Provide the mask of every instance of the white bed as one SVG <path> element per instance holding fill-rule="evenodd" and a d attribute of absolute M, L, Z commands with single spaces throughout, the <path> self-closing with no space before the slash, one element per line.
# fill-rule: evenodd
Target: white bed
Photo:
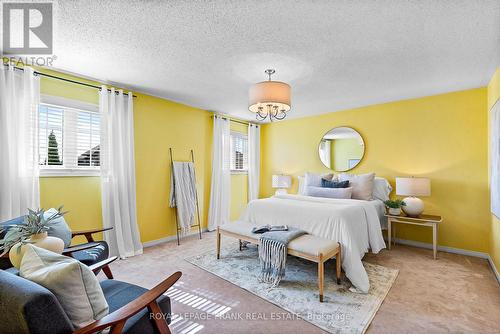
<path fill-rule="evenodd" d="M 368 276 L 361 261 L 365 253 L 369 251 L 376 253 L 386 247 L 381 231 L 381 219 L 384 213 L 384 207 L 382 201 L 378 200 L 369 201 L 349 199 L 336 199 L 284 194 L 264 199 L 251 201 L 239 219 L 258 225 L 268 224 L 275 225 L 280 225 L 284 224 L 301 229 L 313 235 L 334 240 L 341 243 L 342 249 L 342 266 L 347 276 L 358 291 L 367 293 L 370 286 Z"/>

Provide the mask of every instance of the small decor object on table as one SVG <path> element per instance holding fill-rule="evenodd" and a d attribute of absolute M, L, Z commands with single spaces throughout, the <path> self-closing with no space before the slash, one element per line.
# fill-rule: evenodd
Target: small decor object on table
<path fill-rule="evenodd" d="M 437 259 L 438 228 L 438 227 L 443 221 L 442 217 L 438 215 L 432 215 L 422 214 L 417 217 L 413 217 L 402 215 L 401 216 L 397 215 L 386 214 L 385 216 L 388 218 L 388 248 L 390 251 L 391 247 L 392 229 L 395 233 L 395 223 L 412 225 L 423 226 L 431 227 L 433 234 L 433 255 L 434 259 Z"/>
<path fill-rule="evenodd" d="M 32 210 L 28 208 L 28 214 L 25 218 L 23 223 L 16 225 L 10 225 L 4 239 L 0 240 L 0 245 L 1 257 L 8 252 L 10 260 L 13 266 L 19 269 L 25 250 L 25 244 L 34 244 L 38 247 L 46 249 L 59 254 L 63 253 L 64 247 L 64 241 L 60 238 L 49 236 L 47 233 L 53 221 L 65 215 L 68 212 L 62 212 L 62 205 L 56 212 L 46 218 L 44 209 Z"/>
<path fill-rule="evenodd" d="M 401 208 L 407 204 L 402 200 L 398 199 L 394 200 L 387 200 L 383 202 L 388 210 L 388 214 L 390 215 L 399 216 L 401 213 Z"/>

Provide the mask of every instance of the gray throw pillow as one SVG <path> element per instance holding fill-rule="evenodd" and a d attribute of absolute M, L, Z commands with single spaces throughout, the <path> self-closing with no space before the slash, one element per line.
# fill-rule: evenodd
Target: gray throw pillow
<path fill-rule="evenodd" d="M 64 217 L 60 217 L 52 221 L 49 228 L 48 233 L 49 236 L 57 237 L 63 240 L 65 247 L 69 247 L 71 243 L 71 239 L 72 233 L 69 227 L 65 221 Z M 57 213 L 57 209 L 51 208 L 44 213 L 44 217 L 47 219 L 48 218 L 55 213 Z"/>

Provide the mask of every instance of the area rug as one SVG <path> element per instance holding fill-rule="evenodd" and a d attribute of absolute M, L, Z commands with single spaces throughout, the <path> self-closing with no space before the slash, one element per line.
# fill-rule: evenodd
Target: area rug
<path fill-rule="evenodd" d="M 368 274 L 371 286 L 368 294 L 362 294 L 350 292 L 351 283 L 344 277 L 340 286 L 335 283 L 335 265 L 334 260 L 325 263 L 324 302 L 319 302 L 317 279 L 317 264 L 309 261 L 290 256 L 287 260 L 286 276 L 276 288 L 268 289 L 266 284 L 258 282 L 259 265 L 257 247 L 250 245 L 238 252 L 236 244 L 224 246 L 221 250 L 221 258 L 216 260 L 215 250 L 185 259 L 189 262 L 242 288 L 292 313 L 330 333 L 364 333 L 375 315 L 398 275 L 398 270 L 363 262 L 365 268 Z"/>

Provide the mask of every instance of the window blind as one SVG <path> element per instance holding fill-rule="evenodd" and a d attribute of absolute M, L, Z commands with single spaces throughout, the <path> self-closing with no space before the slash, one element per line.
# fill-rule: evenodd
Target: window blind
<path fill-rule="evenodd" d="M 248 171 L 248 139 L 246 135 L 241 133 L 233 132 L 231 135 L 231 140 L 230 144 L 231 148 L 231 170 L 236 171 Z"/>
<path fill-rule="evenodd" d="M 100 165 L 100 115 L 95 112 L 45 104 L 41 104 L 39 108 L 39 146 L 40 164 L 45 168 L 74 169 L 97 169 Z"/>

